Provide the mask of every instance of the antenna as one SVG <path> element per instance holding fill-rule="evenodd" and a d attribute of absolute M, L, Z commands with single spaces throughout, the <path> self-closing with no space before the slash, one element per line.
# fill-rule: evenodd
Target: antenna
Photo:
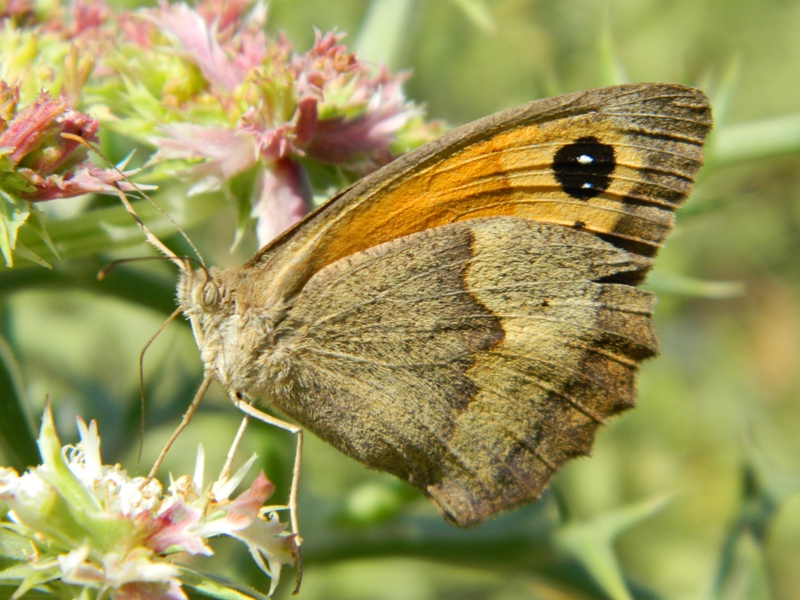
<path fill-rule="evenodd" d="M 98 272 L 97 278 L 100 282 L 118 265 L 130 262 L 152 260 L 170 260 L 183 272 L 188 271 L 190 262 L 198 265 L 210 280 L 211 276 L 199 251 L 188 236 L 166 211 L 140 188 L 131 182 L 128 177 L 118 166 L 113 164 L 100 150 L 79 136 L 63 132 L 61 136 L 81 144 L 100 157 L 117 172 L 130 187 L 159 211 L 176 229 L 187 242 L 197 257 L 179 257 L 156 237 L 147 227 L 135 211 L 124 191 L 119 185 L 112 185 L 124 207 L 142 231 L 149 243 L 161 252 L 163 256 L 138 257 L 114 260 Z M 139 377 L 141 400 L 141 431 L 137 465 L 140 463 L 143 446 L 145 414 L 144 355 L 156 338 L 182 311 L 179 307 L 168 317 L 146 343 L 139 354 Z M 161 451 L 149 475 L 150 479 L 154 477 L 166 454 L 180 433 L 186 426 L 211 382 L 211 377 L 207 376 L 194 398 L 181 423 Z"/>
<path fill-rule="evenodd" d="M 122 264 L 134 262 L 165 260 L 173 260 L 172 256 L 144 256 L 142 257 L 134 257 L 114 260 L 109 263 L 97 273 L 97 281 L 103 281 L 110 271 Z M 198 260 L 187 256 L 182 256 L 179 260 L 195 263 L 198 267 L 204 271 L 208 279 L 211 279 L 211 275 L 206 266 Z M 185 264 L 180 267 L 185 269 Z"/>
<path fill-rule="evenodd" d="M 152 234 L 141 219 L 136 213 L 124 192 L 118 185 L 113 186 L 125 208 L 143 232 L 148 242 L 161 252 L 164 256 L 168 258 L 182 270 L 187 268 L 185 262 L 164 245 L 157 237 Z M 130 183 L 132 189 L 153 206 L 173 225 L 189 245 L 197 257 L 197 261 L 207 272 L 205 264 L 200 253 L 189 237 L 167 212 L 148 195 L 136 185 Z M 120 168 L 115 165 L 97 148 L 84 139 L 76 135 L 67 133 L 60 133 L 62 137 L 79 143 L 98 155 L 128 182 L 128 177 Z"/>

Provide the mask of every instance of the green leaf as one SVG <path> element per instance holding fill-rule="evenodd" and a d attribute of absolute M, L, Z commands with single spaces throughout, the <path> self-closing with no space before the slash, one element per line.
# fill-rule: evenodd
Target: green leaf
<path fill-rule="evenodd" d="M 459 8 L 472 24 L 479 29 L 487 33 L 494 33 L 498 30 L 496 24 L 487 5 L 484 0 L 451 0 L 452 4 Z"/>
<path fill-rule="evenodd" d="M 354 45 L 357 54 L 360 59 L 392 67 L 396 67 L 404 45 L 410 38 L 408 33 L 415 0 L 373 0 L 370 4 Z"/>
<path fill-rule="evenodd" d="M 34 568 L 27 556 L 32 550 L 31 539 L 13 530 L 8 525 L 0 527 L 0 597 L 10 598 L 17 594 L 19 598 L 23 593 L 25 598 L 35 597 L 29 592 L 32 588 L 52 580 L 57 569 L 48 569 Z M 51 595 L 42 591 L 42 597 L 55 597 L 55 593 Z"/>
<path fill-rule="evenodd" d="M 750 531 L 744 531 L 741 535 L 737 536 L 728 561 L 723 565 L 720 572 L 721 577 L 717 583 L 714 597 L 721 599 L 762 600 L 769 600 L 773 598 L 763 545 L 758 541 Z"/>
<path fill-rule="evenodd" d="M 613 85 L 627 82 L 630 80 L 623 64 L 619 57 L 614 41 L 612 22 L 608 9 L 605 12 L 599 48 L 599 60 L 603 85 Z"/>
<path fill-rule="evenodd" d="M 741 61 L 738 56 L 731 60 L 723 75 L 721 80 L 715 91 L 710 96 L 716 128 L 725 127 L 736 94 L 736 90 L 740 79 L 741 67 Z M 712 130 L 710 140 L 707 146 L 713 147 L 715 132 L 716 131 Z"/>
<path fill-rule="evenodd" d="M 53 221 L 47 224 L 50 243 L 45 242 L 35 230 L 27 227 L 20 230 L 19 241 L 38 256 L 47 255 L 51 244 L 55 247 L 59 256 L 63 259 L 94 255 L 122 248 L 143 245 L 144 235 L 123 206 L 118 205 L 87 212 L 72 218 Z M 225 208 L 227 204 L 222 194 L 217 193 L 194 196 L 187 199 L 182 185 L 170 188 L 162 189 L 156 198 L 164 210 L 183 229 L 202 223 Z M 155 207 L 145 200 L 131 202 L 137 213 L 156 237 L 163 238 L 176 233 L 174 225 Z"/>
<path fill-rule="evenodd" d="M 716 131 L 707 161 L 708 166 L 714 168 L 764 158 L 800 153 L 800 112 L 766 119 L 724 126 Z"/>
<path fill-rule="evenodd" d="M 719 566 L 714 577 L 712 598 L 729 599 L 768 600 L 772 597 L 765 546 L 771 526 L 785 501 L 798 492 L 798 482 L 783 477 L 774 471 L 766 457 L 762 456 L 758 448 L 750 445 L 747 458 L 742 468 L 742 490 L 738 517 L 729 530 L 720 552 Z"/>
<path fill-rule="evenodd" d="M 220 600 L 269 600 L 269 597 L 237 581 L 206 572 L 198 571 L 185 566 L 180 566 L 180 580 L 191 598 L 214 598 Z"/>
<path fill-rule="evenodd" d="M 62 596 L 54 592 L 48 591 L 45 589 L 35 588 L 26 592 L 24 598 L 26 600 L 51 600 L 55 598 L 62 598 Z M 16 590 L 16 586 L 10 586 L 0 585 L 0 598 L 10 598 Z"/>
<path fill-rule="evenodd" d="M 0 421 L 0 440 L 5 456 L 12 462 L 12 466 L 19 472 L 39 463 L 39 456 L 33 428 L 25 407 L 29 405 L 25 398 L 24 385 L 19 367 L 12 349 L 4 338 L 0 338 L 0 407 L 3 417 Z"/>
<path fill-rule="evenodd" d="M 250 200 L 253 196 L 254 187 L 257 183 L 259 177 L 263 177 L 263 173 L 258 172 L 262 170 L 259 165 L 241 173 L 226 182 L 225 190 L 228 201 L 236 205 L 237 213 L 236 230 L 234 240 L 231 246 L 231 252 L 239 245 L 246 233 L 250 230 L 252 205 Z"/>
<path fill-rule="evenodd" d="M 14 250 L 14 254 L 17 258 L 21 258 L 29 262 L 34 263 L 44 268 L 51 269 L 52 265 L 44 259 L 33 252 L 24 245 L 18 241 L 15 249 Z"/>
<path fill-rule="evenodd" d="M 31 549 L 31 544 L 29 538 L 12 529 L 6 524 L 0 526 L 0 581 L 4 581 L 7 573 L 12 569 L 20 565 L 30 565 L 26 555 Z"/>
<path fill-rule="evenodd" d="M 573 556 L 583 565 L 609 597 L 618 600 L 628 600 L 632 598 L 612 544 L 618 536 L 632 527 L 660 512 L 669 500 L 665 498 L 656 498 L 627 507 L 588 521 L 569 523 L 556 533 L 555 542 L 562 550 Z"/>
<path fill-rule="evenodd" d="M 27 219 L 30 213 L 29 203 L 13 196 L 5 191 L 0 190 L 0 247 L 6 266 L 13 267 L 13 251 L 17 244 L 18 232 Z"/>
<path fill-rule="evenodd" d="M 741 296 L 747 291 L 744 282 L 730 281 L 708 281 L 675 274 L 666 274 L 655 272 L 648 276 L 647 283 L 642 287 L 659 294 L 670 294 L 680 296 L 713 299 L 727 299 Z"/>
<path fill-rule="evenodd" d="M 54 257 L 60 258 L 59 254 L 46 229 L 45 224 L 46 218 L 43 212 L 34 205 L 31 205 L 31 211 L 27 222 L 27 226 L 38 235 L 41 240 L 47 247 Z"/>

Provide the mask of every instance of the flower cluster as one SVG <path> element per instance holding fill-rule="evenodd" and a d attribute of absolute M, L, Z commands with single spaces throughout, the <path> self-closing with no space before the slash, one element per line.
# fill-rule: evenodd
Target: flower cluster
<path fill-rule="evenodd" d="M 245 543 L 258 566 L 272 578 L 271 594 L 278 582 L 282 564 L 293 564 L 296 556 L 295 540 L 271 509 L 262 506 L 272 492 L 272 485 L 261 472 L 247 490 L 234 499 L 229 498 L 246 474 L 255 456 L 230 479 L 216 482 L 204 489 L 202 478 L 203 453 L 201 449 L 194 477 L 183 476 L 173 481 L 165 495 L 158 480 L 130 477 L 118 466 L 102 465 L 99 439 L 95 422 L 88 426 L 78 418 L 81 441 L 77 446 L 61 448 L 48 406 L 45 413 L 38 442 L 44 463 L 20 475 L 14 469 L 0 468 L 0 507 L 5 516 L 0 523 L 0 542 L 11 534 L 29 540 L 32 549 L 26 557 L 18 557 L 21 566 L 0 578 L 14 581 L 20 586 L 13 597 L 20 597 L 32 587 L 55 582 L 90 590 L 98 597 L 108 593 L 116 600 L 145 598 L 171 600 L 186 598 L 182 582 L 188 570 L 168 558 L 178 552 L 206 555 L 214 554 L 206 542 L 209 537 L 225 534 Z"/>
<path fill-rule="evenodd" d="M 118 171 L 90 166 L 83 148 L 60 134 L 73 133 L 92 143 L 106 135 L 108 148 L 119 146 L 113 136 L 156 150 L 149 164 L 164 175 L 180 174 L 190 193 L 220 190 L 240 202 L 239 213 L 255 217 L 260 244 L 266 243 L 305 214 L 314 204 L 314 188 L 346 183 L 390 161 L 396 155 L 435 136 L 438 126 L 424 123 L 419 110 L 402 95 L 403 76 L 361 61 L 343 45 L 343 34 L 316 32 L 314 44 L 307 52 L 296 52 L 284 36 L 267 37 L 265 4 L 248 0 L 201 0 L 194 5 L 160 3 L 153 8 L 118 12 L 101 0 L 75 0 L 66 8 L 51 0 L 7 3 L 0 21 L 0 71 L 4 128 L 1 190 L 9 202 L 16 203 L 62 198 L 100 190 L 119 179 Z M 3 218 L 5 229 L 16 231 L 26 217 Z M 227 188 L 235 177 L 246 193 L 231 194 Z M 13 238 L 3 251 L 8 264 L 16 242 Z"/>
<path fill-rule="evenodd" d="M 97 120 L 72 108 L 64 97 L 52 97 L 44 91 L 30 104 L 19 110 L 19 86 L 0 81 L 0 190 L 31 202 L 72 197 L 87 193 L 114 190 L 113 184 L 124 178 L 123 172 L 113 169 L 101 169 L 88 162 L 88 154 L 85 146 L 78 139 L 93 143 L 98 141 L 96 134 L 99 124 Z"/>
<path fill-rule="evenodd" d="M 248 10 L 246 2 L 227 3 L 223 14 L 218 1 L 201 3 L 195 11 L 184 4 L 163 5 L 140 14 L 145 17 L 135 35 L 136 47 L 127 53 L 138 58 L 125 64 L 142 86 L 138 93 L 150 96 L 152 106 L 160 104 L 149 139 L 158 149 L 155 159 L 179 159 L 200 161 L 186 172 L 196 180 L 194 190 L 212 189 L 239 174 L 255 167 L 255 181 L 250 199 L 260 241 L 263 245 L 306 213 L 313 203 L 312 190 L 303 166 L 304 160 L 338 167 L 359 176 L 383 165 L 410 146 L 412 134 L 416 143 L 433 135 L 421 122 L 418 109 L 406 100 L 401 89 L 402 76 L 393 76 L 386 70 L 361 62 L 342 43 L 342 34 L 317 32 L 313 47 L 306 53 L 295 53 L 285 38 L 269 39 L 264 35 L 265 11 L 261 3 Z M 163 62 L 164 47 L 170 47 L 173 64 Z M 164 71 L 154 74 L 150 65 L 162 63 Z M 139 107 L 131 107 L 129 117 L 134 119 Z"/>

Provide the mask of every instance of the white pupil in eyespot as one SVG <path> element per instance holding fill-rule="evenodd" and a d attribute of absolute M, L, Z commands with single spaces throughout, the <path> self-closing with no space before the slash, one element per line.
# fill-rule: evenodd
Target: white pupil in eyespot
<path fill-rule="evenodd" d="M 583 165 L 587 165 L 592 163 L 595 161 L 594 160 L 591 156 L 584 154 L 577 157 L 577 162 Z"/>

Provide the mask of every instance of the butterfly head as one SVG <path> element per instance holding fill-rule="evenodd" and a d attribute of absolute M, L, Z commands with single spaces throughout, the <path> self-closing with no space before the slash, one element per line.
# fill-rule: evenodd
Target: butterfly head
<path fill-rule="evenodd" d="M 260 300 L 259 289 L 240 267 L 224 269 L 209 269 L 183 270 L 178 283 L 177 298 L 184 316 L 190 321 L 206 372 L 218 380 L 230 395 L 237 399 L 262 397 L 275 374 L 271 363 L 275 357 L 276 335 L 276 323 L 280 322 L 282 312 Z"/>

